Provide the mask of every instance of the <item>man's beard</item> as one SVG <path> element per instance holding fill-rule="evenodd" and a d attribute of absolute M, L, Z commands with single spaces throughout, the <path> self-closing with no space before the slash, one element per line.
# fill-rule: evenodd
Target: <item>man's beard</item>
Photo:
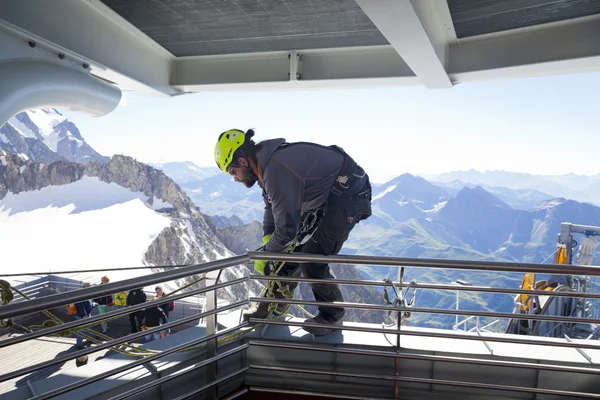
<path fill-rule="evenodd" d="M 249 176 L 240 181 L 248 188 L 249 188 L 253 187 L 256 182 L 256 178 L 253 177 L 253 176 Z"/>

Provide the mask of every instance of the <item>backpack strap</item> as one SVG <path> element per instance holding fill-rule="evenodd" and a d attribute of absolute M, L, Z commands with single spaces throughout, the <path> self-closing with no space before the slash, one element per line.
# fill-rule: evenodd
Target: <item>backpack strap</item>
<path fill-rule="evenodd" d="M 351 181 L 355 179 L 361 179 L 365 177 L 366 173 L 342 148 L 336 145 L 331 145 L 330 148 L 338 152 L 344 156 L 343 163 L 338 176 L 331 190 L 332 194 L 336 196 L 342 196 L 347 189 L 349 189 Z"/>

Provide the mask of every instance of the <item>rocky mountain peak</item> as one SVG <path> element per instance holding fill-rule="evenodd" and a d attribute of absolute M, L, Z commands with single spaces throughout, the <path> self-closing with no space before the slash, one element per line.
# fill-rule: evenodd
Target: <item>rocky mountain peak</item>
<path fill-rule="evenodd" d="M 465 205 L 469 205 L 476 204 L 480 207 L 494 207 L 504 209 L 513 209 L 509 205 L 480 186 L 479 185 L 472 188 L 466 187 L 460 190 L 455 199 L 456 203 L 462 203 Z"/>
<path fill-rule="evenodd" d="M 16 115 L 0 128 L 0 149 L 9 152 L 19 155 L 22 159 L 49 163 L 54 161 L 63 160 L 81 163 L 96 162 L 106 163 L 110 159 L 99 154 L 86 143 L 77 127 L 57 110 L 53 109 L 36 109 L 23 112 Z"/>

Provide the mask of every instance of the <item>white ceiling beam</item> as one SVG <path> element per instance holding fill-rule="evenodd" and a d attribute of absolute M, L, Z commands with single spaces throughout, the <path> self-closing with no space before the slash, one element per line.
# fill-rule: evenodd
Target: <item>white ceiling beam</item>
<path fill-rule="evenodd" d="M 388 41 L 425 86 L 429 88 L 451 88 L 452 84 L 445 68 L 447 58 L 446 49 L 449 42 L 456 39 L 448 8 L 447 2 L 442 0 L 355 0 L 358 4 Z"/>
<path fill-rule="evenodd" d="M 279 90 L 330 89 L 362 87 L 409 86 L 419 85 L 419 80 L 391 46 L 380 46 L 301 50 L 209 56 L 186 57 L 178 58 L 175 62 L 172 85 L 183 92 L 212 91 L 250 91 Z"/>
<path fill-rule="evenodd" d="M 468 82 L 584 72 L 600 70 L 600 15 L 586 17 L 514 30 L 462 39 L 457 43 L 450 46 L 449 74 L 454 82 Z"/>
<path fill-rule="evenodd" d="M 170 85 L 171 72 L 174 56 L 124 19 L 99 0 L 63 0 L 59 1 L 39 0 L 2 0 L 0 4 L 0 29 L 25 41 L 33 40 L 48 49 L 89 64 L 92 74 L 117 84 L 121 90 L 133 90 L 154 96 L 178 94 Z"/>

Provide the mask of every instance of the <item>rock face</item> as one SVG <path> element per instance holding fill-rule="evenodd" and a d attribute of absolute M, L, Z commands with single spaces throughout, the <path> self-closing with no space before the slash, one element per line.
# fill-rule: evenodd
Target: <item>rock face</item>
<path fill-rule="evenodd" d="M 262 245 L 262 239 L 263 235 L 262 224 L 257 221 L 255 221 L 249 224 L 240 226 L 230 226 L 223 228 L 217 230 L 217 235 L 223 244 L 229 249 L 236 254 L 244 254 L 258 248 Z"/>
<path fill-rule="evenodd" d="M 170 226 L 162 231 L 149 247 L 142 261 L 147 265 L 161 266 L 198 264 L 235 255 L 225 247 L 217 235 L 217 230 L 210 217 L 200 212 L 185 193 L 169 178 L 162 172 L 126 156 L 115 156 L 107 163 L 91 162 L 86 164 L 64 161 L 57 161 L 48 164 L 36 161 L 27 161 L 15 154 L 3 153 L 0 157 L 0 199 L 4 197 L 9 191 L 16 194 L 27 191 L 36 190 L 52 185 L 66 185 L 79 180 L 84 176 L 95 177 L 107 183 L 115 183 L 130 190 L 143 193 L 147 198 L 147 205 L 157 211 L 169 216 L 172 222 Z M 238 300 L 244 298 L 250 293 L 257 293 L 261 287 L 255 282 L 220 290 L 219 297 L 229 300 Z M 226 281 L 248 275 L 248 270 L 244 265 L 223 269 L 220 281 Z M 186 284 L 196 279 L 190 278 L 179 283 Z M 200 283 L 189 288 L 203 287 L 204 282 Z"/>

